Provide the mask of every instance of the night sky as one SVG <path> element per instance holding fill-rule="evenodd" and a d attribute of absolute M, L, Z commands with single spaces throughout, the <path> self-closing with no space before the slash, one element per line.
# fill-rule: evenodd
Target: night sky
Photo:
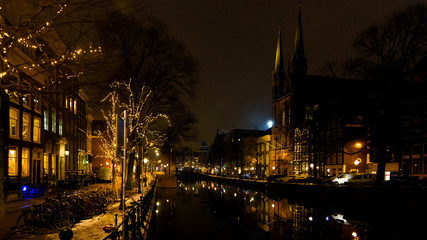
<path fill-rule="evenodd" d="M 287 63 L 292 51 L 297 21 L 298 4 L 295 0 L 150 0 L 149 8 L 153 15 L 167 24 L 172 35 L 188 47 L 192 54 L 199 63 L 199 74 L 201 82 L 197 89 L 197 100 L 190 105 L 199 120 L 199 143 L 205 139 L 208 144 L 212 143 L 217 129 L 224 132 L 233 128 L 256 129 L 267 129 L 266 123 L 271 117 L 271 87 L 278 28 L 279 23 L 282 29 L 282 42 L 284 58 Z M 327 71 L 323 70 L 326 62 L 336 62 L 338 71 L 344 60 L 355 55 L 352 44 L 356 35 L 373 24 L 381 24 L 387 16 L 412 4 L 419 2 L 427 4 L 427 0 L 308 0 L 302 2 L 302 18 L 305 52 L 308 63 L 308 74 L 327 75 Z"/>

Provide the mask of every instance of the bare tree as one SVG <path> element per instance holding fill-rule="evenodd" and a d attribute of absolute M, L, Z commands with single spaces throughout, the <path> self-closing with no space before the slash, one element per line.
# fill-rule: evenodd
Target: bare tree
<path fill-rule="evenodd" d="M 384 179 L 385 162 L 387 161 L 387 148 L 394 150 L 395 160 L 400 162 L 401 156 L 401 128 L 402 124 L 400 115 L 402 106 L 401 95 L 402 84 L 404 80 L 410 77 L 413 73 L 414 68 L 421 59 L 426 56 L 427 50 L 427 9 L 425 5 L 420 4 L 409 7 L 403 11 L 395 14 L 388 18 L 383 25 L 376 25 L 372 26 L 357 36 L 354 45 L 358 53 L 357 57 L 346 62 L 344 68 L 347 75 L 354 77 L 373 80 L 374 94 L 372 94 L 371 116 L 371 132 L 373 146 L 376 148 L 376 159 L 378 163 L 378 182 Z"/>
<path fill-rule="evenodd" d="M 129 109 L 134 109 L 131 115 L 133 123 L 129 126 L 137 128 L 129 132 L 130 143 L 136 143 L 131 146 L 131 151 L 135 151 L 138 144 L 142 144 L 141 148 L 146 150 L 156 141 L 161 138 L 152 133 L 153 127 L 168 128 L 164 125 L 151 123 L 142 128 L 136 127 L 147 119 L 161 114 L 168 115 L 173 112 L 180 103 L 193 98 L 193 91 L 196 80 L 195 69 L 196 65 L 194 60 L 185 48 L 167 33 L 165 26 L 158 21 L 148 16 L 128 16 L 116 11 L 108 12 L 108 19 L 98 25 L 99 33 L 99 40 L 104 50 L 105 65 L 109 71 L 106 75 L 110 81 L 127 82 L 130 78 L 129 91 L 120 91 L 119 95 L 123 103 L 135 97 L 135 106 L 128 105 Z M 130 173 L 133 169 L 135 159 L 130 157 L 128 167 Z M 179 129 L 178 125 L 174 122 L 173 129 Z M 131 182 L 132 175 L 128 175 L 128 183 Z M 175 121 L 182 118 L 174 118 Z"/>

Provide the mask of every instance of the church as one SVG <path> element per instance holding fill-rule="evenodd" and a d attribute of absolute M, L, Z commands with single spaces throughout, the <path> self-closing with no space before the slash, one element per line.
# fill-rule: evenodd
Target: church
<path fill-rule="evenodd" d="M 317 178 L 325 176 L 335 176 L 347 172 L 373 172 L 374 164 L 370 162 L 369 145 L 368 138 L 369 126 L 366 121 L 366 107 L 369 102 L 369 81 L 339 78 L 334 76 L 317 76 L 308 74 L 307 59 L 304 50 L 301 4 L 300 3 L 293 52 L 285 67 L 284 58 L 282 52 L 282 43 L 281 30 L 279 26 L 275 60 L 272 76 L 272 118 L 274 122 L 271 131 L 269 162 L 269 174 L 298 175 Z"/>

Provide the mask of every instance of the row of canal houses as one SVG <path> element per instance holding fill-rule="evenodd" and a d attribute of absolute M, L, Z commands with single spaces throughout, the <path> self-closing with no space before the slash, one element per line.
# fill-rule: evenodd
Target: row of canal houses
<path fill-rule="evenodd" d="M 42 186 L 46 187 L 59 184 L 79 175 L 86 175 L 91 172 L 92 155 L 91 150 L 91 123 L 93 119 L 90 108 L 86 104 L 87 96 L 79 87 L 79 69 L 57 63 L 66 56 L 70 56 L 63 42 L 51 27 L 47 32 L 36 38 L 24 41 L 16 41 L 3 52 L 0 64 L 1 71 L 0 134 L 0 181 L 0 198 L 7 200 L 21 197 L 27 191 L 41 191 Z M 2 19 L 1 24 L 4 30 L 11 26 L 12 22 Z"/>

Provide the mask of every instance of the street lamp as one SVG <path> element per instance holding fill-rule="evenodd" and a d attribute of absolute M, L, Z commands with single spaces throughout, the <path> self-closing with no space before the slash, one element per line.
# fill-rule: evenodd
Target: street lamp
<path fill-rule="evenodd" d="M 356 172 L 358 172 L 357 166 L 362 162 L 361 158 L 357 158 L 354 162 L 354 164 L 356 167 Z"/>
<path fill-rule="evenodd" d="M 267 123 L 268 128 L 272 128 L 273 124 L 273 121 L 271 120 L 270 119 Z"/>

